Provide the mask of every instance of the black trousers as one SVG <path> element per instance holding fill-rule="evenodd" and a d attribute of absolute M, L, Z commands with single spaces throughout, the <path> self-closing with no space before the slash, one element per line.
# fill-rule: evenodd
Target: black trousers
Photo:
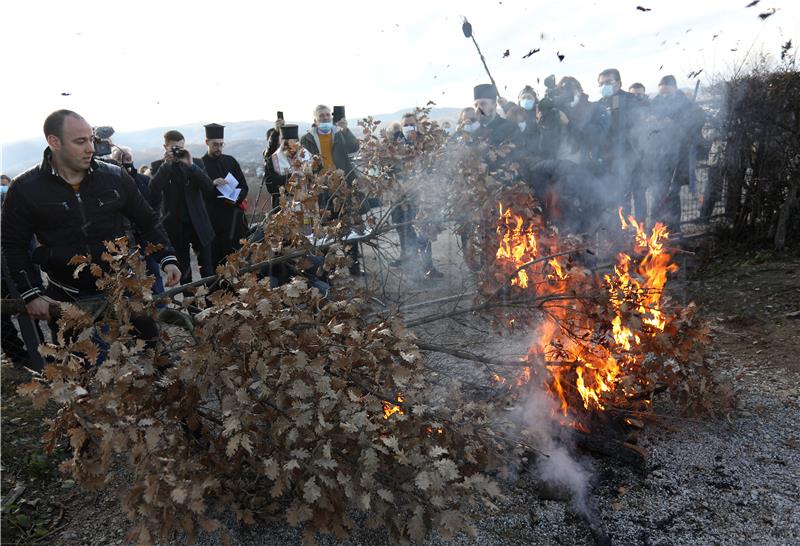
<path fill-rule="evenodd" d="M 21 332 L 19 332 L 16 325 L 13 321 L 11 315 L 3 314 L 0 317 L 1 321 L 0 330 L 2 337 L 0 344 L 3 353 L 16 367 L 30 367 L 37 368 L 30 356 L 29 350 L 34 351 L 38 351 L 38 346 L 34 347 L 27 347 L 21 336 Z M 20 323 L 20 328 L 29 328 L 29 332 L 35 331 L 40 343 L 45 341 L 44 336 L 38 321 L 35 321 L 26 315 L 18 315 L 18 320 Z M 10 292 L 6 283 L 5 277 L 2 278 L 2 297 L 6 298 L 10 296 Z"/>
<path fill-rule="evenodd" d="M 191 265 L 190 248 L 194 250 L 198 260 L 199 270 L 201 278 L 208 276 L 213 274 L 214 268 L 212 257 L 212 249 L 211 245 L 206 246 L 202 245 L 196 232 L 191 224 L 184 223 L 179 231 L 173 230 L 176 233 L 169 233 L 170 240 L 175 248 L 176 255 L 182 275 L 181 278 L 181 284 L 186 284 L 193 281 Z"/>
<path fill-rule="evenodd" d="M 77 293 L 68 292 L 61 288 L 50 283 L 45 291 L 45 295 L 56 301 L 71 303 L 77 303 L 90 299 L 99 300 L 103 298 L 102 293 L 94 291 L 81 291 Z M 153 347 L 158 339 L 159 333 L 157 324 L 153 319 L 147 316 L 131 316 L 131 322 L 134 327 L 134 333 L 135 337 L 144 340 L 149 347 Z M 53 339 L 55 342 L 59 330 L 57 320 L 51 319 L 48 323 L 52 333 Z M 66 331 L 64 336 L 65 340 L 73 340 L 77 338 L 78 332 Z"/>

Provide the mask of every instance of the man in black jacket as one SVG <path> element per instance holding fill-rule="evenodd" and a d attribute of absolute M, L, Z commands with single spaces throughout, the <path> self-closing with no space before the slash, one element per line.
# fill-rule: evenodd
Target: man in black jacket
<path fill-rule="evenodd" d="M 180 279 L 180 272 L 170 244 L 154 212 L 141 195 L 132 179 L 120 167 L 93 160 L 92 128 L 80 115 L 68 110 L 58 110 L 45 119 L 44 130 L 48 145 L 41 164 L 18 176 L 10 188 L 3 206 L 2 223 L 2 250 L 13 278 L 31 318 L 49 320 L 49 306 L 52 301 L 73 301 L 97 295 L 96 279 L 86 268 L 75 278 L 75 266 L 67 265 L 72 256 L 90 254 L 94 262 L 103 267 L 105 263 L 99 257 L 106 250 L 103 242 L 126 235 L 129 221 L 140 229 L 145 242 L 161 245 L 162 249 L 155 254 L 166 275 L 166 286 L 176 285 Z M 48 274 L 48 285 L 46 289 L 33 264 L 38 264 Z M 35 234 L 40 246 L 30 255 L 30 242 Z"/>
<path fill-rule="evenodd" d="M 216 235 L 212 247 L 212 259 L 215 266 L 221 264 L 226 256 L 240 247 L 238 241 L 247 236 L 247 226 L 242 204 L 248 194 L 248 187 L 246 179 L 238 162 L 234 157 L 222 153 L 224 142 L 224 126 L 214 123 L 205 125 L 207 152 L 201 159 L 208 175 L 216 188 L 212 193 L 213 197 L 206 201 L 211 222 Z M 230 174 L 236 181 L 236 189 L 239 193 L 235 195 L 228 191 L 229 186 L 226 178 Z"/>
<path fill-rule="evenodd" d="M 214 268 L 211 253 L 211 247 L 215 234 L 207 210 L 205 202 L 214 193 L 214 184 L 205 172 L 202 160 L 193 159 L 189 150 L 185 148 L 185 138 L 179 131 L 171 130 L 164 134 L 164 158 L 151 164 L 150 190 L 152 198 L 162 202 L 162 221 L 167 234 L 174 245 L 182 275 L 181 284 L 192 282 L 190 245 L 197 256 L 201 278 L 213 274 Z"/>
<path fill-rule="evenodd" d="M 597 136 L 600 142 L 596 166 L 597 175 L 605 177 L 606 189 L 623 208 L 625 214 L 630 214 L 632 200 L 634 214 L 644 222 L 647 216 L 647 204 L 643 176 L 642 151 L 637 132 L 642 125 L 645 112 L 645 105 L 633 95 L 623 90 L 619 71 L 613 67 L 602 71 L 597 77 L 602 97 L 599 103 L 607 112 L 607 134 Z"/>

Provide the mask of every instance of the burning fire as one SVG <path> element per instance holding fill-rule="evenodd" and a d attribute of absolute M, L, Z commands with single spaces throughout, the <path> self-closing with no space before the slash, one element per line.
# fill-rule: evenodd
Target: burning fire
<path fill-rule="evenodd" d="M 500 220 L 497 227 L 497 233 L 501 236 L 499 246 L 496 253 L 496 259 L 498 263 L 512 267 L 510 273 L 515 275 L 511 282 L 512 286 L 518 286 L 522 288 L 528 288 L 528 275 L 523 266 L 537 257 L 537 243 L 533 225 L 531 224 L 524 228 L 524 219 L 518 215 L 514 215 L 510 209 L 503 210 L 503 204 L 499 203 Z"/>
<path fill-rule="evenodd" d="M 610 402 L 624 394 L 620 380 L 636 369 L 645 357 L 640 349 L 643 335 L 653 335 L 665 329 L 668 319 L 660 305 L 668 274 L 677 270 L 664 246 L 669 235 L 665 226 L 658 222 L 650 233 L 633 216 L 624 217 L 620 208 L 619 219 L 623 230 L 634 229 L 633 256 L 619 252 L 613 274 L 604 275 L 603 283 L 586 269 L 569 262 L 563 264 L 556 258 L 532 264 L 540 252 L 544 255 L 557 254 L 560 250 L 555 237 L 545 237 L 544 230 L 536 230 L 535 224 L 501 205 L 497 230 L 499 241 L 495 260 L 504 273 L 514 274 L 511 285 L 524 289 L 530 287 L 539 296 L 587 293 L 600 287 L 608 293 L 607 319 L 588 308 L 578 299 L 547 302 L 542 307 L 544 320 L 539 324 L 530 355 L 544 358 L 545 384 L 552 395 L 560 404 L 560 412 L 566 417 L 575 402 L 586 410 L 604 410 Z M 520 372 L 514 384 L 523 385 L 530 381 L 532 373 L 530 366 Z M 548 282 L 531 283 L 535 275 Z"/>
<path fill-rule="evenodd" d="M 392 403 L 388 401 L 383 401 L 383 407 L 384 419 L 387 420 L 393 415 L 396 414 L 404 415 L 404 412 L 400 406 Z M 401 394 L 398 393 L 396 396 L 396 401 L 403 403 L 404 399 Z"/>

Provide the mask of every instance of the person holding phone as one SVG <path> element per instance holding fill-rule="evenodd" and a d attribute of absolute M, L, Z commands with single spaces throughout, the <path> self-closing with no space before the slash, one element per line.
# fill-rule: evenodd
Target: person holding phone
<path fill-rule="evenodd" d="M 314 109 L 314 123 L 307 133 L 302 137 L 300 143 L 310 154 L 321 156 L 324 169 L 329 170 L 339 169 L 343 171 L 346 182 L 350 187 L 357 177 L 356 170 L 350 155 L 358 151 L 360 144 L 358 140 L 348 127 L 344 106 L 335 106 L 333 112 L 328 106 L 321 104 Z M 353 244 L 349 250 L 353 262 L 350 268 L 350 274 L 357 276 L 364 275 L 360 268 L 358 246 Z M 331 196 L 323 194 L 320 200 L 320 208 L 328 208 L 333 218 L 337 217 L 341 211 L 336 210 Z"/>

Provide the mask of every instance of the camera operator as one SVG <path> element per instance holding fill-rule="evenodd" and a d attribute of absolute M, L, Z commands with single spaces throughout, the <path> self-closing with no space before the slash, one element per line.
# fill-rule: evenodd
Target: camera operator
<path fill-rule="evenodd" d="M 115 146 L 111 140 L 111 138 L 115 132 L 112 126 L 98 126 L 92 128 L 92 140 L 94 147 L 94 158 L 99 159 L 110 157 Z"/>
<path fill-rule="evenodd" d="M 180 269 L 183 273 L 180 283 L 185 284 L 192 281 L 192 274 L 190 256 L 190 245 L 196 254 L 201 278 L 213 274 L 211 247 L 215 235 L 204 200 L 212 197 L 215 193 L 213 183 L 204 170 L 202 162 L 198 159 L 193 159 L 189 150 L 185 148 L 185 138 L 178 130 L 169 130 L 164 135 L 164 158 L 151 164 L 151 172 L 154 173 L 149 186 L 152 198 L 162 202 L 162 221 L 166 231 L 175 248 Z"/>
<path fill-rule="evenodd" d="M 76 267 L 68 263 L 73 256 L 91 254 L 94 262 L 103 268 L 107 264 L 99 258 L 105 250 L 104 241 L 113 240 L 126 234 L 129 221 L 141 230 L 143 242 L 161 245 L 163 249 L 154 253 L 166 275 L 166 286 L 173 286 L 179 282 L 180 273 L 168 239 L 161 227 L 156 214 L 140 194 L 131 178 L 121 168 L 95 160 L 91 126 L 80 115 L 68 110 L 59 110 L 49 115 L 44 124 L 44 131 L 48 144 L 41 163 L 19 176 L 12 185 L 3 206 L 2 223 L 2 249 L 14 282 L 18 286 L 30 317 L 43 320 L 50 319 L 49 306 L 55 301 L 76 301 L 99 296 L 95 278 L 87 268 L 76 274 Z M 152 337 L 155 324 L 136 324 L 143 337 Z M 38 264 L 48 274 L 47 289 L 33 264 Z M 40 245 L 30 254 L 30 242 L 34 234 Z"/>

